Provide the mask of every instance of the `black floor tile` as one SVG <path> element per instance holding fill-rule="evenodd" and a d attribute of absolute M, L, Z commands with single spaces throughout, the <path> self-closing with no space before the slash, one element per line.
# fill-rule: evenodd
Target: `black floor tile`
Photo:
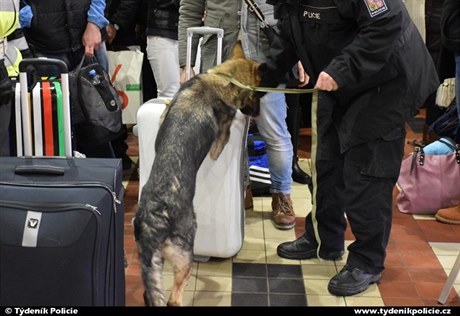
<path fill-rule="evenodd" d="M 269 278 L 269 291 L 271 294 L 274 293 L 280 293 L 284 294 L 289 293 L 294 293 L 305 294 L 305 289 L 303 281 L 303 279 L 293 279 Z"/>
<path fill-rule="evenodd" d="M 235 277 L 262 277 L 266 278 L 267 276 L 267 265 L 265 264 L 257 264 L 237 263 L 233 263 L 232 268 L 232 276 Z"/>
<path fill-rule="evenodd" d="M 233 277 L 232 280 L 232 291 L 235 292 L 261 293 L 266 293 L 268 292 L 267 288 L 267 279 L 265 278 L 257 278 L 243 277 L 245 278 L 237 277 Z"/>
<path fill-rule="evenodd" d="M 302 272 L 301 267 L 300 265 L 293 265 L 269 264 L 267 265 L 268 273 L 268 277 L 271 278 L 302 278 L 303 276 Z"/>
<path fill-rule="evenodd" d="M 231 306 L 269 306 L 268 303 L 268 295 L 266 294 L 257 294 L 251 293 L 253 294 L 245 293 L 232 293 Z"/>
<path fill-rule="evenodd" d="M 270 302 L 270 306 L 283 306 L 287 307 L 300 306 L 307 306 L 307 302 L 306 299 L 305 294 L 270 294 L 269 297 Z"/>

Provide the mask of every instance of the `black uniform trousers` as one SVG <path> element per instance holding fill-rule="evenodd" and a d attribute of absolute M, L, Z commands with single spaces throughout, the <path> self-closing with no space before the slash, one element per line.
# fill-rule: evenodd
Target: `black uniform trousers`
<path fill-rule="evenodd" d="M 319 256 L 335 251 L 340 251 L 344 249 L 344 237 L 346 226 L 345 213 L 356 240 L 348 247 L 349 253 L 347 263 L 370 273 L 377 273 L 383 270 L 386 251 L 391 228 L 392 214 L 392 192 L 398 176 L 403 155 L 405 136 L 404 125 L 381 138 L 356 145 L 342 153 L 336 123 L 332 121 L 333 102 L 327 102 L 327 93 L 320 93 L 317 113 L 312 113 L 312 117 L 316 117 L 317 121 L 313 126 L 316 130 L 317 140 L 313 131 L 312 144 L 312 173 L 314 184 L 312 212 L 306 217 L 306 236 L 309 240 L 318 244 L 318 252 Z"/>
<path fill-rule="evenodd" d="M 10 152 L 9 135 L 9 127 L 11 111 L 13 93 L 11 80 L 8 76 L 3 60 L 0 60 L 0 156 L 9 156 Z"/>

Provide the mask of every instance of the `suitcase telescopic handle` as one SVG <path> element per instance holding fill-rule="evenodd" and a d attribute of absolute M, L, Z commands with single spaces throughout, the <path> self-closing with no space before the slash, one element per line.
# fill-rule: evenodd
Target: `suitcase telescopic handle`
<path fill-rule="evenodd" d="M 50 58 L 24 58 L 19 64 L 20 74 L 19 72 L 20 85 L 21 95 L 21 111 L 23 126 L 24 154 L 26 156 L 32 156 L 32 128 L 30 123 L 31 121 L 31 116 L 28 105 L 28 84 L 27 75 L 28 67 L 31 66 L 35 69 L 39 66 L 54 66 L 58 68 L 60 72 L 61 80 L 64 123 L 65 145 L 65 155 L 68 157 L 72 157 L 71 131 L 71 117 L 69 79 L 68 67 L 62 60 Z"/>
<path fill-rule="evenodd" d="M 186 64 L 186 80 L 189 80 L 191 76 L 190 72 L 191 66 L 191 53 L 192 39 L 194 34 L 202 35 L 215 34 L 217 35 L 217 64 L 221 64 L 222 54 L 222 41 L 224 33 L 223 29 L 204 26 L 202 27 L 191 27 L 187 28 L 187 41 Z"/>
<path fill-rule="evenodd" d="M 68 69 L 66 63 L 61 60 L 49 58 L 26 58 L 28 59 L 23 59 L 19 65 L 19 71 L 21 72 L 25 72 L 27 71 L 27 67 L 31 65 L 35 67 L 38 66 L 54 66 L 58 67 L 61 74 L 67 73 Z"/>

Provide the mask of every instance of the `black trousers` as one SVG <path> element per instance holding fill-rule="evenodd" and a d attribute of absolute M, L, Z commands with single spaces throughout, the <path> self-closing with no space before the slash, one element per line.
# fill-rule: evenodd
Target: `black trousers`
<path fill-rule="evenodd" d="M 9 133 L 9 129 L 11 110 L 13 93 L 11 80 L 8 76 L 3 60 L 0 60 L 0 156 L 9 156 L 10 154 Z"/>
<path fill-rule="evenodd" d="M 344 250 L 344 236 L 347 223 L 345 217 L 345 213 L 356 240 L 348 247 L 349 253 L 347 263 L 370 273 L 377 273 L 383 270 L 386 251 L 391 228 L 392 214 L 392 192 L 398 177 L 404 149 L 405 133 L 404 127 L 393 131 L 384 137 L 355 146 L 343 153 L 340 152 L 340 144 L 338 134 L 332 122 L 331 116 L 326 107 L 321 108 L 316 116 L 317 141 L 313 138 L 312 150 L 313 168 L 312 173 L 314 184 L 312 212 L 306 217 L 306 235 L 309 240 L 317 242 L 319 255 Z"/>

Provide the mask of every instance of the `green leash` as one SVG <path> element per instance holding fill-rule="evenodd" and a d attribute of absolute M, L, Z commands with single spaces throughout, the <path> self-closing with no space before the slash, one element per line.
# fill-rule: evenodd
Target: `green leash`
<path fill-rule="evenodd" d="M 258 87 L 254 86 L 246 85 L 237 80 L 229 75 L 222 73 L 214 71 L 216 70 L 211 69 L 207 71 L 207 72 L 211 74 L 214 74 L 220 77 L 241 88 L 258 92 L 281 92 L 291 94 L 306 94 L 315 92 L 317 89 L 309 89 L 289 88 L 278 88 Z"/>

